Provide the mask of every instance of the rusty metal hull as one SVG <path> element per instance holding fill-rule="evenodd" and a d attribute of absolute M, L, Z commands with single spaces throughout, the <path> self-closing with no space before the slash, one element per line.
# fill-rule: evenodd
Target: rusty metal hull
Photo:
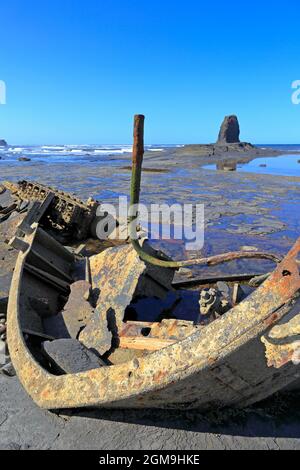
<path fill-rule="evenodd" d="M 197 409 L 221 408 L 227 406 L 243 407 L 265 398 L 297 381 L 300 376 L 300 353 L 298 336 L 300 332 L 300 308 L 299 291 L 300 287 L 299 264 L 300 239 L 270 277 L 246 299 L 222 317 L 203 328 L 197 329 L 188 337 L 164 348 L 121 364 L 104 367 L 81 373 L 54 376 L 42 367 L 30 352 L 24 339 L 22 323 L 24 318 L 30 319 L 25 302 L 32 280 L 31 275 L 25 267 L 34 245 L 33 238 L 19 255 L 14 271 L 8 308 L 8 342 L 11 358 L 20 380 L 27 392 L 38 405 L 47 409 L 56 409 L 86 407 L 127 408 L 154 408 Z M 53 296 L 49 301 L 55 304 L 56 290 L 43 289 L 44 295 Z M 32 233 L 27 238 L 34 237 Z M 32 289 L 38 288 L 32 284 Z"/>

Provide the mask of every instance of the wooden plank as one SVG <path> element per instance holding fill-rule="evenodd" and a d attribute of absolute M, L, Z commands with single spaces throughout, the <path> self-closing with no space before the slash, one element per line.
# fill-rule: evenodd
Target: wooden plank
<path fill-rule="evenodd" d="M 168 340 L 156 338 L 146 337 L 141 337 L 137 336 L 137 337 L 132 336 L 132 337 L 119 337 L 120 344 L 119 342 L 119 348 L 124 349 L 134 349 L 141 350 L 156 351 L 171 345 L 177 342 L 176 340 Z"/>
<path fill-rule="evenodd" d="M 52 341 L 56 339 L 52 336 L 46 334 L 31 330 L 32 329 L 22 328 L 22 333 L 27 335 L 36 337 L 43 341 L 48 340 L 48 341 Z"/>

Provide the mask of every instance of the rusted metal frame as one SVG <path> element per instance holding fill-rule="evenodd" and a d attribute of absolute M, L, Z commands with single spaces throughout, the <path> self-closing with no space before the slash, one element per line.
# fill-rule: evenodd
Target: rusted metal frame
<path fill-rule="evenodd" d="M 176 383 L 190 377 L 195 385 L 200 378 L 201 374 L 208 370 L 211 364 L 216 364 L 226 359 L 230 360 L 230 354 L 245 343 L 263 333 L 269 326 L 287 313 L 288 306 L 277 310 L 280 306 L 290 301 L 300 289 L 300 280 L 298 266 L 291 259 L 295 250 L 300 251 L 300 238 L 293 250 L 265 283 L 243 302 L 233 309 L 230 314 L 207 326 L 205 336 L 200 329 L 187 338 L 138 360 L 132 360 L 126 363 L 77 374 L 54 377 L 42 368 L 31 355 L 24 341 L 20 328 L 20 309 L 19 298 L 22 292 L 22 277 L 26 254 L 20 253 L 17 260 L 12 283 L 14 295 L 10 296 L 8 311 L 8 338 L 12 359 L 20 379 L 27 391 L 40 406 L 47 408 L 62 408 L 90 406 L 126 406 L 126 401 L 142 395 L 142 400 L 136 402 L 136 407 L 160 407 L 161 401 L 147 400 L 147 394 L 164 389 L 166 391 Z M 282 271 L 291 271 L 291 276 L 284 276 Z"/>
<path fill-rule="evenodd" d="M 181 267 L 196 265 L 211 266 L 239 259 L 265 259 L 278 263 L 283 259 L 271 253 L 255 252 L 231 252 L 204 258 L 194 259 L 179 261 L 170 261 L 153 256 L 146 252 L 140 244 L 136 235 L 136 225 L 139 200 L 143 158 L 144 154 L 144 121 L 145 117 L 142 115 L 135 115 L 134 120 L 134 125 L 132 161 L 132 172 L 130 194 L 130 211 L 128 219 L 128 231 L 130 240 L 134 248 L 142 260 L 149 263 L 160 267 L 177 269 Z"/>

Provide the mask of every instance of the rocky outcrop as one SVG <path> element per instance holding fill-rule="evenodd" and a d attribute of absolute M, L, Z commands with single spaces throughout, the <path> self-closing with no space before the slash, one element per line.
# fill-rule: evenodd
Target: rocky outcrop
<path fill-rule="evenodd" d="M 230 115 L 225 117 L 220 129 L 220 130 L 217 143 L 219 144 L 234 143 L 238 143 L 240 142 L 239 137 L 240 133 L 240 129 L 238 120 L 237 116 L 233 115 Z"/>
<path fill-rule="evenodd" d="M 0 147 L 6 147 L 7 146 L 7 142 L 5 140 L 1 140 L 0 138 Z"/>

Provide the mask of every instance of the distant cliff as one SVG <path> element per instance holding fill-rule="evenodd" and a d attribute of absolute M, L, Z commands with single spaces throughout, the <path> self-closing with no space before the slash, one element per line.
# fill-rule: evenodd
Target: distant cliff
<path fill-rule="evenodd" d="M 2 141 L 0 138 L 0 147 L 6 147 L 7 146 L 7 142 L 6 141 L 2 139 Z"/>

